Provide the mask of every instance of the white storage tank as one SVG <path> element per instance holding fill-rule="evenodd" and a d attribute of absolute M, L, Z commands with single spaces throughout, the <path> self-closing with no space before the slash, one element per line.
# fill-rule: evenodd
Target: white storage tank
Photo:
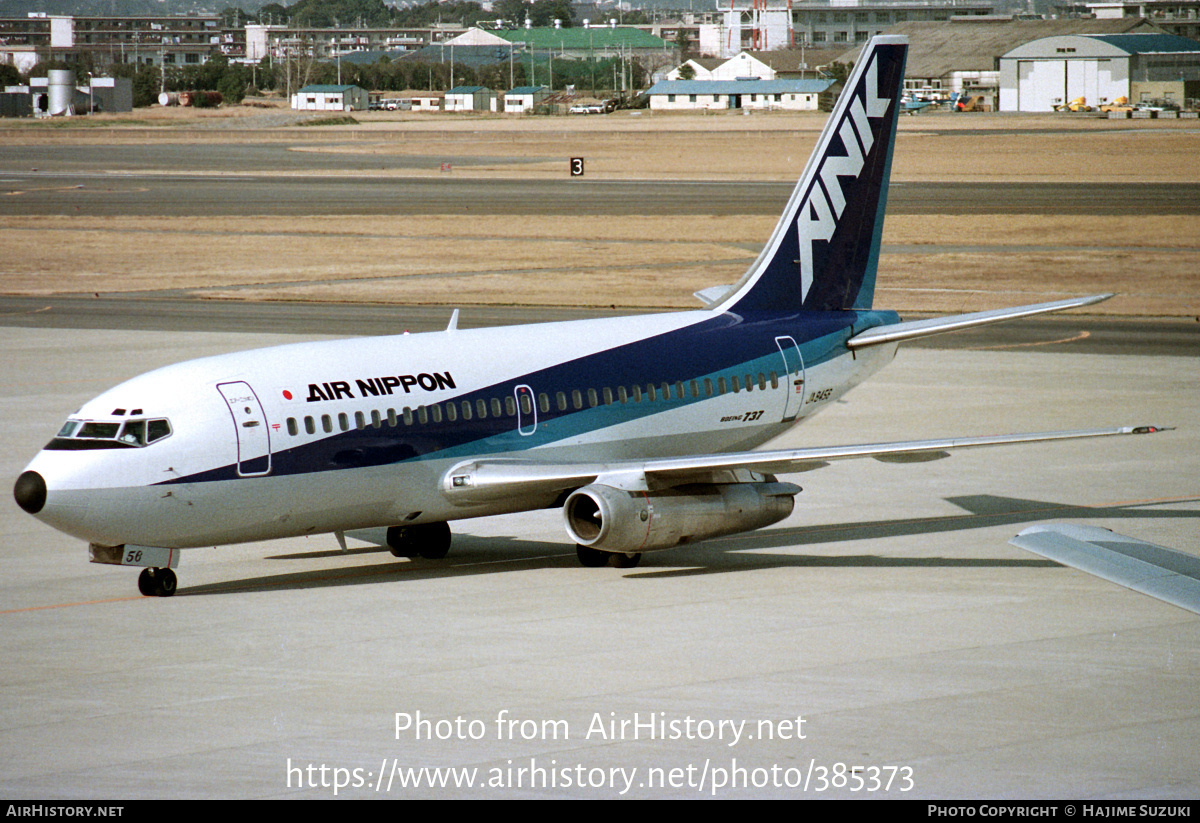
<path fill-rule="evenodd" d="M 75 73 L 69 70 L 51 70 L 47 72 L 49 115 L 74 114 L 73 105 L 76 91 L 75 86 Z"/>

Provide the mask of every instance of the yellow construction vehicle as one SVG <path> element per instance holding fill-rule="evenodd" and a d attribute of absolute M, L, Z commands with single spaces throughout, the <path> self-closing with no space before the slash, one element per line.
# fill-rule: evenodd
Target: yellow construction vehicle
<path fill-rule="evenodd" d="M 1064 104 L 1055 106 L 1054 111 L 1086 112 L 1094 111 L 1092 107 L 1087 105 L 1085 97 L 1079 97 Z"/>

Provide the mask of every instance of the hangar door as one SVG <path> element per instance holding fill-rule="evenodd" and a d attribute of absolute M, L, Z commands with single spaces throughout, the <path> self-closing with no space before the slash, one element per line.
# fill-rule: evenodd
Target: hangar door
<path fill-rule="evenodd" d="M 1066 80 L 1066 60 L 1019 60 L 1018 65 L 1018 110 L 1031 112 L 1042 111 L 1052 111 L 1054 106 L 1062 103 Z"/>
<path fill-rule="evenodd" d="M 1018 60 L 1018 111 L 1052 111 L 1056 105 L 1065 104 L 1080 97 L 1084 97 L 1088 105 L 1097 106 L 1102 101 L 1108 101 L 1125 92 L 1112 76 L 1112 60 L 1077 59 L 1073 60 Z"/>

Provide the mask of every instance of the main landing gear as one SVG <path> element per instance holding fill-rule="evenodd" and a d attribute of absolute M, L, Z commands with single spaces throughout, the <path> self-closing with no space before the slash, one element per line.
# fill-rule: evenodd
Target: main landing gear
<path fill-rule="evenodd" d="M 407 526 L 397 526 L 389 527 L 386 534 L 386 541 L 389 549 L 394 556 L 413 558 L 418 556 L 425 559 L 441 559 L 447 556 L 451 545 L 451 531 L 447 522 L 440 522 Z"/>
<path fill-rule="evenodd" d="M 145 596 L 169 597 L 175 594 L 177 587 L 177 577 L 171 568 L 163 568 L 145 567 L 138 577 L 138 589 Z"/>
<path fill-rule="evenodd" d="M 613 553 L 590 548 L 582 545 L 577 545 L 576 550 L 578 560 L 583 567 L 602 567 L 608 565 L 611 559 L 612 565 L 618 568 L 633 568 L 638 565 L 642 557 L 642 553 Z"/>

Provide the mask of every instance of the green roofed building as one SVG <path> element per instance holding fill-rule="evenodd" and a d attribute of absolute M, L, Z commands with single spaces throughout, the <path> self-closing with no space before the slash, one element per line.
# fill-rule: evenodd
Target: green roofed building
<path fill-rule="evenodd" d="M 660 56 L 674 60 L 677 56 L 677 48 L 674 44 L 639 29 L 628 27 L 606 27 L 594 26 L 586 28 L 527 28 L 488 31 L 474 28 L 446 42 L 464 46 L 511 45 L 524 49 L 553 51 L 555 58 L 586 59 L 593 56 L 599 58 L 623 54 L 635 57 Z"/>
<path fill-rule="evenodd" d="M 482 86 L 456 86 L 446 92 L 444 100 L 444 110 L 459 112 L 488 112 L 494 110 L 495 91 Z"/>
<path fill-rule="evenodd" d="M 510 113 L 529 113 L 550 96 L 550 90 L 544 86 L 524 86 L 511 89 L 504 94 L 504 111 Z"/>
<path fill-rule="evenodd" d="M 355 85 L 337 85 L 315 84 L 303 87 L 296 93 L 292 95 L 291 108 L 299 110 L 345 111 L 368 109 L 369 95 L 367 91 Z"/>

